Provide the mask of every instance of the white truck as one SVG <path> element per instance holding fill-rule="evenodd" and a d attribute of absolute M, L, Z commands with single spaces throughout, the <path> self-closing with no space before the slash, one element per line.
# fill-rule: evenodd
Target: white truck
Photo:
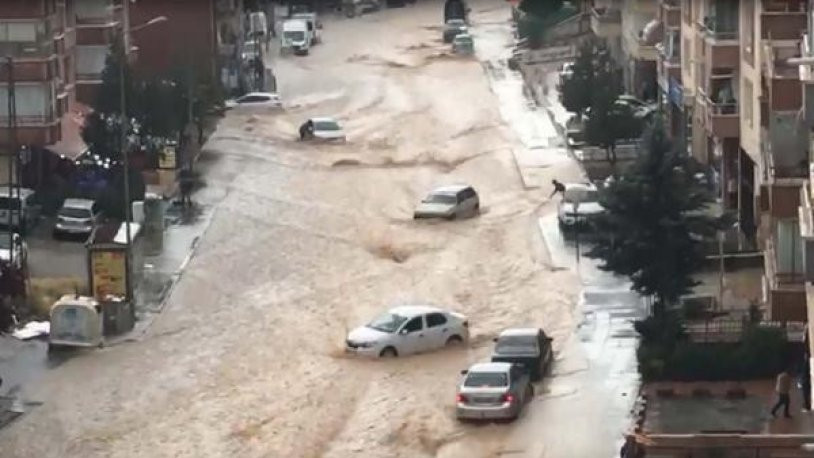
<path fill-rule="evenodd" d="M 301 19 L 288 19 L 282 23 L 282 41 L 281 52 L 291 51 L 299 55 L 305 55 L 309 53 L 310 48 L 314 41 L 313 31 L 308 21 Z"/>

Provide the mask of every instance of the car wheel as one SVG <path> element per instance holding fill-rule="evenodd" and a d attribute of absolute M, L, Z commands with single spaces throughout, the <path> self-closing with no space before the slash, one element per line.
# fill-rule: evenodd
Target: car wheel
<path fill-rule="evenodd" d="M 446 341 L 446 346 L 450 347 L 451 346 L 457 346 L 463 344 L 463 339 L 458 335 L 451 335 Z"/>
<path fill-rule="evenodd" d="M 385 358 L 394 358 L 398 356 L 398 352 L 397 351 L 394 347 L 389 346 L 383 349 L 382 349 L 379 355 L 380 357 Z"/>

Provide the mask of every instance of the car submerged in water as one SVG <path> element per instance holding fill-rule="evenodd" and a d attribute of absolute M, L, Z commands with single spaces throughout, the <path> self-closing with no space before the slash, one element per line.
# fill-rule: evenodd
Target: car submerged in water
<path fill-rule="evenodd" d="M 553 360 L 552 339 L 546 335 L 542 329 L 536 328 L 514 328 L 504 330 L 495 340 L 495 347 L 492 354 L 491 361 L 512 363 L 521 365 L 530 375 L 532 381 L 539 381 L 550 370 Z"/>

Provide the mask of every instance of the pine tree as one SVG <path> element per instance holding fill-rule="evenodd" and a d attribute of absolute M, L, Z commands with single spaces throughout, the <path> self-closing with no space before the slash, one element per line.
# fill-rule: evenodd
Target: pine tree
<path fill-rule="evenodd" d="M 705 214 L 705 210 L 712 201 L 711 193 L 693 176 L 697 166 L 688 156 L 673 149 L 666 136 L 662 123 L 658 120 L 645 136 L 642 143 L 643 153 L 632 168 L 600 193 L 600 202 L 607 211 L 597 217 L 596 224 L 598 240 L 587 256 L 602 260 L 601 269 L 628 277 L 632 282 L 632 289 L 643 295 L 656 297 L 654 312 L 659 317 L 666 307 L 675 303 L 681 295 L 690 291 L 697 283 L 691 276 L 701 267 L 704 260 L 703 239 L 714 236 L 723 223 L 722 219 Z"/>

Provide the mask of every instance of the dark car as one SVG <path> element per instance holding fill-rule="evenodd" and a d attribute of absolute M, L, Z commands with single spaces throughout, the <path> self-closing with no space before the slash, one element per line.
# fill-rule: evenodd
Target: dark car
<path fill-rule="evenodd" d="M 494 340 L 496 344 L 491 358 L 491 362 L 505 362 L 521 364 L 530 374 L 532 381 L 539 381 L 549 370 L 553 361 L 553 353 L 551 343 L 552 339 L 546 335 L 542 329 L 536 328 L 513 328 L 505 330 Z"/>

